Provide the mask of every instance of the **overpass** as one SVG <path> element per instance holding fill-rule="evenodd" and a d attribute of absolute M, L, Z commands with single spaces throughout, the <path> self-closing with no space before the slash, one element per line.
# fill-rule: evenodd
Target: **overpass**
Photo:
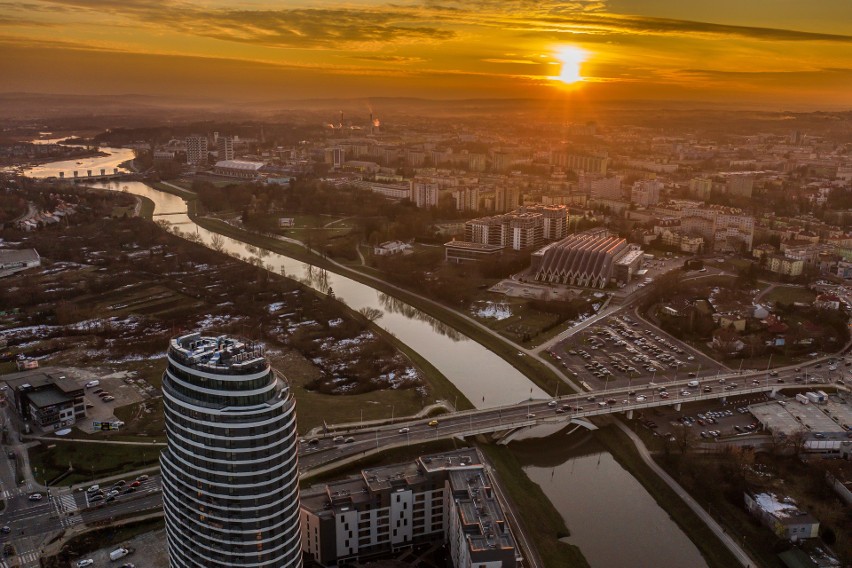
<path fill-rule="evenodd" d="M 760 393 L 773 394 L 782 389 L 797 388 L 817 389 L 836 388 L 838 384 L 811 379 L 805 384 L 792 383 L 785 376 L 771 377 L 766 371 L 755 373 L 732 373 L 710 377 L 648 384 L 561 396 L 553 399 L 523 401 L 513 405 L 448 413 L 431 419 L 399 420 L 392 423 L 367 425 L 351 424 L 329 425 L 321 435 L 305 439 L 300 451 L 300 468 L 303 474 L 309 476 L 386 449 L 437 440 L 513 431 L 539 425 L 573 423 L 591 429 L 596 428 L 588 419 L 597 416 L 621 413 L 631 418 L 636 411 L 664 406 L 672 406 L 678 411 L 684 403 L 712 400 L 723 400 L 729 397 Z"/>

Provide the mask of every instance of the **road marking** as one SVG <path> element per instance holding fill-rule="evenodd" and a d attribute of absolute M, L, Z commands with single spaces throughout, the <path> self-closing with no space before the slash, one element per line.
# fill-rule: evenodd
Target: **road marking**
<path fill-rule="evenodd" d="M 54 499 L 60 512 L 71 513 L 76 512 L 79 508 L 72 494 L 64 494 Z"/>

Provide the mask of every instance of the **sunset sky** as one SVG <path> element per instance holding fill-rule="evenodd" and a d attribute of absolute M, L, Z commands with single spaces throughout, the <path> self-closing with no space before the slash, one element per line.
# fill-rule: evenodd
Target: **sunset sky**
<path fill-rule="evenodd" d="M 432 98 L 558 97 L 572 96 L 598 100 L 681 100 L 743 103 L 763 106 L 852 107 L 852 0 L 618 0 L 558 2 L 550 0 L 389 0 L 385 2 L 362 0 L 268 1 L 226 2 L 219 0 L 0 0 L 1 90 L 56 93 L 141 94 L 222 97 L 252 100 L 397 96 Z"/>

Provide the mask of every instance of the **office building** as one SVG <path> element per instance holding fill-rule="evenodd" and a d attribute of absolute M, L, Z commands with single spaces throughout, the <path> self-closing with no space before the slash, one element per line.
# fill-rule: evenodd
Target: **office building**
<path fill-rule="evenodd" d="M 191 165 L 206 165 L 208 160 L 208 141 L 206 136 L 190 136 L 185 139 L 187 163 Z"/>
<path fill-rule="evenodd" d="M 3 380 L 11 391 L 14 408 L 23 422 L 29 422 L 47 432 L 72 426 L 86 417 L 84 390 L 74 379 L 68 379 L 61 371 L 50 369 L 31 370 L 3 375 Z"/>
<path fill-rule="evenodd" d="M 216 139 L 217 151 L 217 157 L 219 161 L 228 160 L 234 160 L 235 155 L 234 152 L 234 141 L 233 137 L 227 136 L 220 136 Z"/>
<path fill-rule="evenodd" d="M 323 566 L 337 566 L 393 552 L 419 544 L 438 541 L 446 544 L 454 568 L 514 568 L 520 564 L 518 549 L 504 513 L 494 493 L 491 481 L 477 451 L 472 448 L 420 457 L 412 462 L 363 470 L 359 476 L 308 490 L 303 494 L 301 516 L 303 549 L 310 558 Z"/>
<path fill-rule="evenodd" d="M 231 568 L 243 566 L 255 568 L 297 568 L 302 566 L 299 519 L 299 499 L 295 402 L 287 380 L 269 366 L 259 346 L 229 336 L 207 337 L 194 333 L 172 338 L 167 353 L 167 367 L 163 376 L 163 396 L 167 446 L 161 455 L 163 501 L 170 566 L 174 568 Z"/>

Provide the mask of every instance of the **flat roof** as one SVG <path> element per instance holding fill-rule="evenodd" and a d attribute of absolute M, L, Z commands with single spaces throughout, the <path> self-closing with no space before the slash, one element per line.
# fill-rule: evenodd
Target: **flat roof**
<path fill-rule="evenodd" d="M 27 396 L 31 404 L 39 408 L 45 408 L 50 406 L 72 402 L 72 399 L 56 388 L 46 388 L 41 390 L 33 392 L 28 392 Z"/>
<path fill-rule="evenodd" d="M 255 171 L 260 169 L 266 164 L 263 162 L 257 162 L 237 160 L 223 160 L 216 163 L 214 167 L 242 170 Z"/>
<path fill-rule="evenodd" d="M 777 401 L 772 401 L 748 406 L 754 416 L 769 429 L 775 432 L 782 432 L 788 435 L 799 432 L 812 433 L 845 433 L 845 429 L 831 418 L 823 409 L 827 408 L 831 412 L 829 405 L 803 404 L 793 399 L 789 399 L 784 406 Z"/>
<path fill-rule="evenodd" d="M 460 241 L 453 240 L 444 244 L 444 247 L 461 249 L 484 252 L 495 252 L 503 249 L 503 247 L 498 245 L 492 245 L 474 242 Z"/>
<path fill-rule="evenodd" d="M 40 257 L 35 249 L 29 248 L 31 249 L 0 249 L 0 265 L 23 262 L 31 262 L 38 261 Z"/>

